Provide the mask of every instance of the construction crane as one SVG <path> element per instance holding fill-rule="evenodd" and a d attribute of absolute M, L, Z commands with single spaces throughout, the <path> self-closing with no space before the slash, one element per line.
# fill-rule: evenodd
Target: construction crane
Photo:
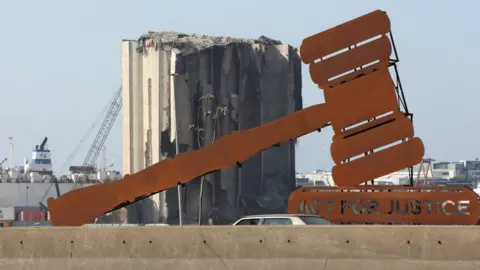
<path fill-rule="evenodd" d="M 105 142 L 121 109 L 122 105 L 122 89 L 120 88 L 115 94 L 114 98 L 110 105 L 109 109 L 103 121 L 92 145 L 91 146 L 83 163 L 83 166 L 94 166 L 98 157 L 102 150 Z"/>
<path fill-rule="evenodd" d="M 52 185 L 50 185 L 46 192 L 44 194 L 42 198 L 39 202 L 39 205 L 43 210 L 48 211 L 50 210 L 48 208 L 43 202 L 46 198 L 48 194 L 51 189 Z M 53 181 L 55 186 L 57 198 L 61 196 L 61 194 L 59 184 L 57 179 L 55 178 L 57 177 L 53 177 Z"/>
<path fill-rule="evenodd" d="M 86 169 L 90 171 L 94 168 L 99 155 L 104 147 L 105 142 L 122 107 L 122 88 L 119 88 L 115 94 L 110 104 L 109 108 L 103 121 L 89 150 L 81 167 Z M 74 184 L 74 189 L 83 187 L 83 183 L 78 182 Z"/>
<path fill-rule="evenodd" d="M 71 166 L 69 170 L 75 169 L 76 171 L 89 172 L 95 171 L 95 164 L 107 138 L 122 106 L 121 88 L 116 91 L 114 96 L 111 100 L 105 117 L 92 145 L 91 146 L 85 159 L 82 166 Z M 53 182 L 44 194 L 39 203 L 40 207 L 48 212 L 48 207 L 43 203 L 52 187 L 55 186 L 57 198 L 61 195 L 58 181 L 54 176 Z M 74 183 L 73 189 L 79 188 L 83 187 L 83 183 Z M 74 150 L 74 152 L 62 167 L 64 167 L 77 151 L 80 145 Z M 41 144 L 39 149 L 43 149 L 47 139 L 46 137 Z M 0 164 L 1 165 L 8 159 L 4 159 Z M 84 139 L 80 142 L 84 141 L 89 132 L 87 132 Z M 88 130 L 91 131 L 95 125 L 95 124 Z"/>

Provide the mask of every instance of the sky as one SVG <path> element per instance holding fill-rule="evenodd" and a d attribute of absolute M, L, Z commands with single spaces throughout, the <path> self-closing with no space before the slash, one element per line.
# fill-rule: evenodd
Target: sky
<path fill-rule="evenodd" d="M 234 1 L 207 0 L 163 1 L 85 0 L 79 1 L 45 0 L 0 0 L 0 7 L 0 75 L 0 159 L 9 156 L 9 136 L 15 139 L 15 163 L 20 165 L 25 157 L 30 155 L 32 147 L 48 136 L 55 172 L 68 171 L 68 166 L 81 164 L 93 140 L 100 123 L 87 133 L 121 84 L 121 39 L 134 39 L 149 31 L 172 31 L 254 38 L 264 35 L 298 47 L 304 38 L 377 9 L 385 10 L 391 19 L 393 32 L 400 60 L 399 71 L 409 108 L 414 114 L 415 131 L 425 144 L 427 157 L 442 161 L 473 159 L 480 156 L 480 93 L 477 82 L 480 58 L 476 48 L 480 42 L 480 31 L 476 23 L 480 2 L 476 1 L 414 0 L 352 0 L 254 1 L 250 0 Z M 319 133 L 314 133 L 301 138 L 296 150 L 297 172 L 304 172 L 319 169 L 330 169 L 333 165 L 329 149 L 333 132 L 328 128 Z M 107 162 L 121 170 L 121 119 L 119 116 L 106 143 Z M 323 93 L 310 80 L 307 67 L 303 67 L 303 93 L 304 107 L 323 102 Z"/>

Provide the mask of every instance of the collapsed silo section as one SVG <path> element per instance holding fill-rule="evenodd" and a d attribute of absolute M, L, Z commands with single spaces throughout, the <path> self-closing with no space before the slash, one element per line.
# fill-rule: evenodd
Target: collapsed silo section
<path fill-rule="evenodd" d="M 136 41 L 123 41 L 123 85 L 124 97 L 123 120 L 123 139 L 124 173 L 133 173 L 175 154 L 177 139 L 179 152 L 190 151 L 204 147 L 222 136 L 234 131 L 256 127 L 294 112 L 302 108 L 300 59 L 295 48 L 265 37 L 257 39 L 242 39 L 185 34 L 170 32 L 148 33 Z M 183 195 L 185 223 L 198 223 L 201 212 L 201 223 L 225 224 L 243 215 L 263 213 L 280 213 L 286 210 L 288 195 L 295 187 L 295 151 L 294 142 L 289 142 L 256 155 L 243 164 L 241 168 L 229 168 L 195 180 L 185 186 Z M 129 221 L 142 223 L 159 222 L 178 223 L 178 199 L 176 190 L 169 190 L 129 207 Z"/>

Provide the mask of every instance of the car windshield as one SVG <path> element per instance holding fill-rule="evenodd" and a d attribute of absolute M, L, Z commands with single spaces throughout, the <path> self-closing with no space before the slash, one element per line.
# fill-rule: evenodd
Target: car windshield
<path fill-rule="evenodd" d="M 238 225 L 258 225 L 260 220 L 261 219 L 255 218 L 251 218 L 253 219 L 247 218 L 242 220 L 235 224 Z"/>
<path fill-rule="evenodd" d="M 299 218 L 307 225 L 324 225 L 331 224 L 330 222 L 320 217 L 312 216 L 301 216 L 297 217 Z"/>

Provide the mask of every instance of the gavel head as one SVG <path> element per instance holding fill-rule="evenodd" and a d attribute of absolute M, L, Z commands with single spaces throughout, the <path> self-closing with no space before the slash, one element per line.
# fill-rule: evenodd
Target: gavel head
<path fill-rule="evenodd" d="M 420 138 L 415 138 L 413 125 L 406 112 L 401 111 L 396 87 L 391 77 L 389 69 L 392 45 L 388 35 L 390 31 L 390 20 L 385 12 L 378 10 L 365 15 L 305 39 L 300 49 L 302 61 L 310 65 L 311 78 L 324 92 L 326 105 L 328 106 L 331 124 L 334 132 L 331 154 L 336 165 L 332 170 L 333 179 L 338 186 L 354 186 L 388 174 L 420 163 L 424 154 L 424 147 Z"/>

